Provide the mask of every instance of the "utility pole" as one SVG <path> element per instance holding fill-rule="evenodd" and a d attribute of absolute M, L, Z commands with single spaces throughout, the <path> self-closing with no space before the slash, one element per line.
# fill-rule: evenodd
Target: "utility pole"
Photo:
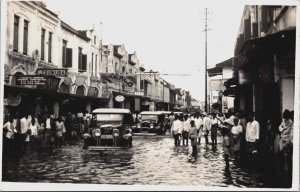
<path fill-rule="evenodd" d="M 207 17 L 208 11 L 207 13 L 207 8 L 205 8 L 205 30 L 204 28 L 205 34 L 205 112 L 208 112 L 208 109 L 209 105 L 208 107 L 207 94 L 207 32 L 209 29 L 207 27 L 207 19 L 208 21 Z"/>

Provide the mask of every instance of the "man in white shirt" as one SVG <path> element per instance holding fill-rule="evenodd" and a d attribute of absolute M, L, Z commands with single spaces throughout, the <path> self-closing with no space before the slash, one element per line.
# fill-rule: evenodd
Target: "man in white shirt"
<path fill-rule="evenodd" d="M 171 129 L 171 133 L 172 133 L 174 138 L 175 146 L 180 146 L 180 142 L 179 137 L 182 132 L 183 128 L 183 122 L 179 120 L 179 119 L 178 115 L 175 115 L 175 119 L 172 125 Z"/>
<path fill-rule="evenodd" d="M 191 127 L 190 120 L 188 119 L 188 115 L 186 115 L 184 116 L 183 127 L 183 134 L 182 132 L 183 140 L 183 145 L 185 145 L 185 139 L 186 141 L 187 146 L 188 144 L 188 140 L 189 140 L 188 136 L 189 138 L 189 134 Z"/>
<path fill-rule="evenodd" d="M 198 145 L 200 145 L 201 141 L 202 131 L 203 124 L 202 115 L 200 118 L 199 114 L 196 114 L 196 117 L 194 121 L 195 121 L 195 125 L 197 130 Z"/>
<path fill-rule="evenodd" d="M 26 153 L 27 149 L 27 144 L 29 141 L 29 136 L 28 131 L 29 121 L 26 117 L 26 115 L 23 115 L 23 116 L 20 121 L 21 132 L 22 138 L 23 139 L 21 143 L 22 143 L 23 147 L 23 152 Z"/>
<path fill-rule="evenodd" d="M 211 131 L 212 122 L 211 120 L 205 112 L 204 116 L 205 116 L 203 119 L 203 132 L 205 139 L 207 145 L 208 143 L 208 136 L 210 129 Z"/>
<path fill-rule="evenodd" d="M 259 139 L 259 135 L 260 127 L 259 123 L 255 120 L 254 119 L 254 114 L 252 111 L 248 116 L 248 122 L 246 126 L 246 137 L 247 147 L 247 151 L 252 153 L 257 152 L 256 149 L 256 145 Z"/>

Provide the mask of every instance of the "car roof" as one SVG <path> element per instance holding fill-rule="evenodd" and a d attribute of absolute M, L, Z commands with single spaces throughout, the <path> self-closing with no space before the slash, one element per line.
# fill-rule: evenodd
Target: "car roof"
<path fill-rule="evenodd" d="M 103 114 L 107 113 L 122 114 L 127 114 L 131 113 L 129 109 L 112 108 L 99 108 L 94 110 L 93 109 L 92 113 L 99 113 L 97 114 L 101 113 L 99 114 L 103 113 Z"/>
<path fill-rule="evenodd" d="M 143 115 L 162 115 L 163 113 L 159 111 L 144 111 L 139 114 Z"/>
<path fill-rule="evenodd" d="M 158 111 L 156 112 L 161 112 L 163 114 L 171 114 L 173 112 L 169 111 Z"/>

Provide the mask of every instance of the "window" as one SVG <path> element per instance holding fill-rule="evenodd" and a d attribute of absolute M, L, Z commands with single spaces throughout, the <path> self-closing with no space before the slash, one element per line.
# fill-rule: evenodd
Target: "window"
<path fill-rule="evenodd" d="M 116 73 L 120 72 L 118 70 L 118 65 L 116 61 L 115 64 L 115 73 Z"/>
<path fill-rule="evenodd" d="M 94 44 L 96 44 L 96 36 L 94 36 Z"/>
<path fill-rule="evenodd" d="M 49 32 L 48 43 L 48 62 L 51 62 L 52 58 L 52 34 L 53 33 Z"/>
<path fill-rule="evenodd" d="M 93 63 L 94 59 L 94 53 L 92 53 L 92 57 L 91 68 L 92 74 L 94 74 L 94 61 Z"/>
<path fill-rule="evenodd" d="M 66 40 L 63 40 L 62 51 L 62 66 L 65 67 L 67 66 L 66 60 L 66 56 L 67 42 Z"/>
<path fill-rule="evenodd" d="M 28 27 L 29 21 L 25 20 L 24 21 L 24 25 L 23 40 L 23 54 L 27 55 L 28 49 Z"/>
<path fill-rule="evenodd" d="M 96 53 L 95 58 L 95 70 L 97 74 L 97 65 L 98 65 L 97 61 L 97 57 L 98 55 Z"/>
<path fill-rule="evenodd" d="M 17 52 L 18 50 L 18 46 L 19 30 L 19 17 L 15 15 L 14 18 L 14 33 L 13 46 L 13 50 Z"/>
<path fill-rule="evenodd" d="M 78 66 L 79 72 L 86 72 L 87 66 L 87 55 L 86 55 L 82 53 L 82 49 L 80 46 L 78 49 Z"/>
<path fill-rule="evenodd" d="M 125 73 L 125 67 L 123 65 L 122 69 L 122 73 Z"/>
<path fill-rule="evenodd" d="M 79 70 L 82 70 L 82 49 L 80 46 L 78 49 L 78 66 Z"/>
<path fill-rule="evenodd" d="M 67 48 L 67 41 L 65 40 L 63 40 L 62 51 L 62 66 L 65 67 L 72 67 L 72 50 L 71 48 Z"/>
<path fill-rule="evenodd" d="M 144 89 L 144 80 L 140 80 L 140 89 Z"/>
<path fill-rule="evenodd" d="M 45 41 L 45 29 L 42 28 L 41 37 L 41 60 L 44 60 L 44 55 Z"/>

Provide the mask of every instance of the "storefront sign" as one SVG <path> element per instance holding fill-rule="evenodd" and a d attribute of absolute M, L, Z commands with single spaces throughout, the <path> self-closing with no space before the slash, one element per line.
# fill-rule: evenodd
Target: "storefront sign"
<path fill-rule="evenodd" d="M 219 79 L 213 79 L 215 80 L 210 80 L 209 85 L 209 90 L 212 91 L 218 91 L 225 90 L 225 88 L 223 80 Z"/>
<path fill-rule="evenodd" d="M 50 76 L 48 77 L 47 78 L 45 85 L 39 85 L 38 88 L 41 89 L 51 90 L 56 91 L 58 88 L 60 80 L 60 78 L 57 78 L 55 77 Z"/>
<path fill-rule="evenodd" d="M 15 97 L 13 97 L 13 96 L 9 94 L 7 98 L 7 104 L 11 106 L 17 106 L 21 103 L 22 97 L 19 95 L 18 95 Z"/>
<path fill-rule="evenodd" d="M 42 76 L 28 75 L 17 75 L 16 77 L 15 75 L 16 85 L 45 85 L 46 79 L 46 78 Z"/>
<path fill-rule="evenodd" d="M 125 99 L 125 97 L 121 95 L 117 95 L 115 98 L 116 101 L 119 102 L 123 102 Z"/>
<path fill-rule="evenodd" d="M 67 76 L 67 69 L 50 69 L 38 68 L 36 72 L 37 75 L 52 76 L 64 77 Z"/>
<path fill-rule="evenodd" d="M 69 77 L 65 77 L 64 79 L 64 83 L 69 86 L 73 84 L 72 81 L 73 80 Z"/>
<path fill-rule="evenodd" d="M 98 89 L 95 87 L 89 87 L 88 92 L 88 96 L 94 97 L 98 97 Z"/>
<path fill-rule="evenodd" d="M 123 74 L 107 73 L 100 74 L 102 75 L 100 76 L 104 79 L 108 79 L 109 81 L 113 81 L 112 80 L 124 82 L 126 85 L 131 87 L 132 86 L 135 84 L 136 84 L 136 77 L 135 75 Z"/>
<path fill-rule="evenodd" d="M 140 96 L 144 96 L 144 92 L 142 91 L 136 91 L 135 90 L 134 95 Z"/>

